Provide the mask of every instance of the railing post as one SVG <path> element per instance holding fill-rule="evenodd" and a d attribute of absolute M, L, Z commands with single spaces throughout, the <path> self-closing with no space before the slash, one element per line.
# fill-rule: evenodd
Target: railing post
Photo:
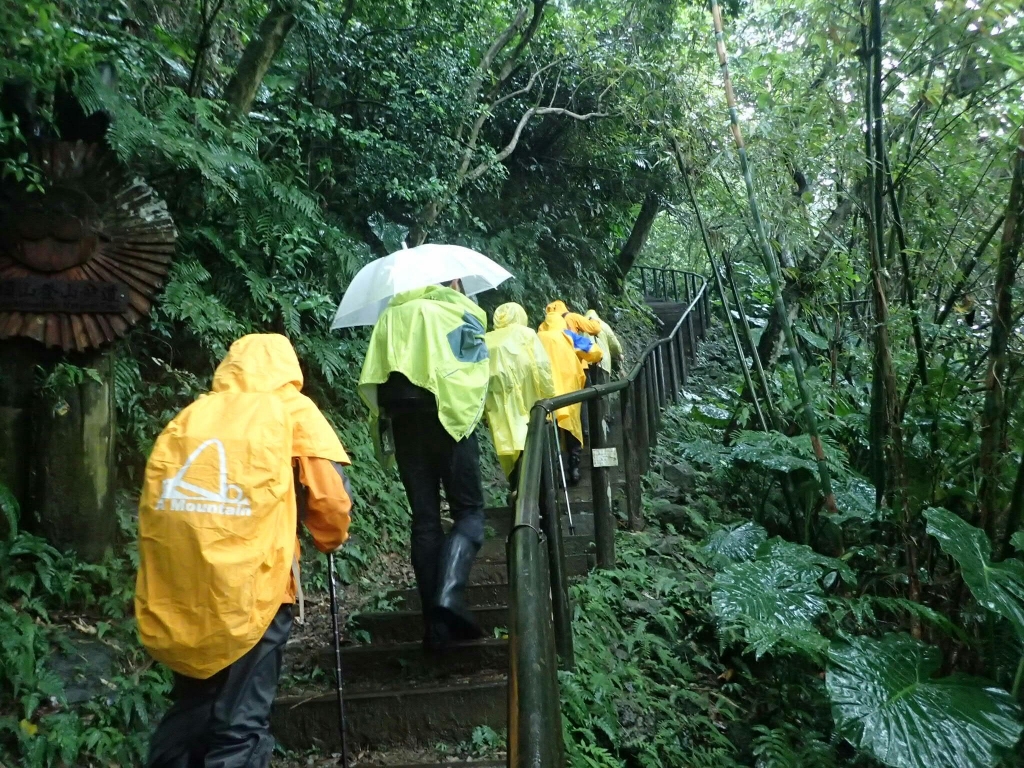
<path fill-rule="evenodd" d="M 656 372 L 654 366 L 654 360 L 652 355 L 645 363 L 648 400 L 647 416 L 648 424 L 648 434 L 647 457 L 645 461 L 645 471 L 650 465 L 650 455 L 657 441 L 658 417 L 658 398 L 656 388 Z"/>
<path fill-rule="evenodd" d="M 560 516 L 557 503 L 556 475 L 554 470 L 555 452 L 560 449 L 550 432 L 550 428 L 546 428 L 544 442 L 546 449 L 543 453 L 541 492 L 541 525 L 546 538 L 550 571 L 550 589 L 554 622 L 555 644 L 559 659 L 559 666 L 563 669 L 574 669 L 574 653 L 567 581 L 565 573 L 565 558 Z"/>
<path fill-rule="evenodd" d="M 711 311 L 710 302 L 710 292 L 706 283 L 703 295 L 705 310 L 705 332 L 710 326 Z"/>
<path fill-rule="evenodd" d="M 659 391 L 659 419 L 658 417 L 659 429 L 661 422 L 661 413 L 667 405 L 669 400 L 668 385 L 668 378 L 666 374 L 666 362 L 665 345 L 660 345 L 655 350 L 656 354 L 655 358 L 658 375 L 657 380 Z"/>
<path fill-rule="evenodd" d="M 690 346 L 689 351 L 691 355 L 695 355 L 696 351 L 696 337 L 694 329 L 694 316 L 695 312 L 691 311 L 688 316 L 687 323 L 687 329 L 689 344 Z M 687 274 L 686 285 L 686 303 L 688 307 L 693 299 L 693 295 L 690 283 L 690 276 Z"/>
<path fill-rule="evenodd" d="M 638 429 L 640 424 L 637 415 L 639 400 L 639 389 L 635 381 L 628 384 L 620 393 L 621 426 L 623 441 L 623 468 L 626 503 L 630 529 L 635 531 L 643 528 L 643 517 L 641 499 L 641 465 Z"/>
<path fill-rule="evenodd" d="M 646 275 L 646 271 L 644 267 L 640 267 L 640 273 L 642 288 L 642 295 L 645 299 L 648 295 L 647 290 Z"/>
<path fill-rule="evenodd" d="M 642 364 L 635 383 L 637 389 L 636 394 L 637 411 L 635 425 L 637 429 L 640 464 L 640 471 L 641 475 L 647 471 L 649 464 L 650 440 L 648 411 L 650 406 L 650 396 L 647 366 Z"/>
<path fill-rule="evenodd" d="M 608 408 L 606 400 L 602 397 L 593 399 L 588 403 L 590 427 L 591 448 L 591 480 L 597 562 L 598 567 L 604 569 L 615 568 L 615 522 L 612 512 L 612 489 L 608 467 L 598 467 L 594 459 L 594 449 L 605 449 L 609 443 Z M 595 385 L 605 383 L 605 371 L 596 365 L 593 374 Z"/>
<path fill-rule="evenodd" d="M 672 274 L 673 290 L 673 300 L 678 302 L 678 295 L 677 275 L 677 271 L 673 270 Z"/>
<path fill-rule="evenodd" d="M 685 386 L 688 381 L 688 363 L 684 337 L 689 320 L 687 317 L 676 335 L 675 339 L 675 343 L 677 351 L 677 357 L 680 368 L 680 387 Z"/>
<path fill-rule="evenodd" d="M 667 402 L 675 403 L 677 399 L 678 381 L 676 373 L 676 366 L 675 355 L 674 338 L 671 334 L 668 338 L 668 342 L 664 345 L 663 350 L 665 356 L 667 393 Z"/>

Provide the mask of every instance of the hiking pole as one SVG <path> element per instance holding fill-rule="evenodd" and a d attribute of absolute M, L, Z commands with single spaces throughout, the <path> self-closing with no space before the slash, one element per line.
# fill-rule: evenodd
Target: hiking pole
<path fill-rule="evenodd" d="M 553 435 L 554 439 L 553 448 L 557 455 L 565 499 L 566 509 L 569 523 L 570 535 L 575 536 L 575 528 L 570 505 L 567 481 L 563 461 L 560 442 L 558 433 L 557 420 L 554 414 L 552 414 Z"/>
<path fill-rule="evenodd" d="M 328 556 L 328 570 L 329 590 L 335 657 L 335 664 L 336 686 L 341 744 L 342 764 L 344 768 L 348 768 L 348 757 L 346 745 L 346 731 L 341 654 L 341 643 L 339 623 L 339 610 L 335 579 L 335 570 L 334 555 L 332 551 Z"/>

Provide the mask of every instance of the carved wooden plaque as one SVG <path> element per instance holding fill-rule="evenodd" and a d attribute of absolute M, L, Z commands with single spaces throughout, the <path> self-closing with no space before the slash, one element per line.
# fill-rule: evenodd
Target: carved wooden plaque
<path fill-rule="evenodd" d="M 92 349 L 123 335 L 151 309 L 152 301 L 163 284 L 174 250 L 176 231 L 165 204 L 145 182 L 128 176 L 109 150 L 100 145 L 77 142 L 40 141 L 32 146 L 31 159 L 43 173 L 42 193 L 10 179 L 0 179 L 0 340 L 21 335 L 67 351 Z"/>

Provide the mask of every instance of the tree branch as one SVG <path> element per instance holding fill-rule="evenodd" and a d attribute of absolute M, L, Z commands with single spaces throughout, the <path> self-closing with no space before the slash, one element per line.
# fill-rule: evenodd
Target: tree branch
<path fill-rule="evenodd" d="M 579 114 L 567 109 L 552 107 L 531 107 L 521 118 L 508 144 L 493 157 L 479 164 L 465 175 L 465 181 L 473 181 L 481 177 L 492 167 L 502 162 L 513 153 L 517 146 L 524 128 L 534 116 L 555 114 L 566 116 L 578 121 L 587 121 L 595 118 L 608 117 L 609 113 L 595 112 Z"/>

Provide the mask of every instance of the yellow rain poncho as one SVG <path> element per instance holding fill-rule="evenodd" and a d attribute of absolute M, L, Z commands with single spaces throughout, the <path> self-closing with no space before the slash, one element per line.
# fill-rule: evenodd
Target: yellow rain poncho
<path fill-rule="evenodd" d="M 455 440 L 461 440 L 473 432 L 482 416 L 489 375 L 487 348 L 483 340 L 487 319 L 483 310 L 458 291 L 442 286 L 427 286 L 396 295 L 380 317 L 373 331 L 357 388 L 370 410 L 371 420 L 375 421 L 379 415 L 376 386 L 385 383 L 392 372 L 400 372 L 414 385 L 430 391 L 436 398 L 440 423 Z"/>
<path fill-rule="evenodd" d="M 334 431 L 312 401 L 300 393 L 303 380 L 296 354 L 285 336 L 255 333 L 237 340 L 215 372 L 212 390 L 179 413 L 158 437 L 148 461 L 139 507 L 139 569 L 136 591 L 136 616 L 141 640 L 152 656 L 180 674 L 204 680 L 240 658 L 262 637 L 283 602 L 287 602 L 296 550 L 297 519 L 292 458 L 314 457 L 348 465 L 349 460 Z"/>
<path fill-rule="evenodd" d="M 585 314 L 586 319 L 599 323 L 602 331 L 597 335 L 589 334 L 600 348 L 602 352 L 600 366 L 610 375 L 612 374 L 613 360 L 623 357 L 623 349 L 616 335 L 610 326 L 602 319 L 598 315 L 595 310 L 591 309 Z"/>
<path fill-rule="evenodd" d="M 530 410 L 537 401 L 555 396 L 555 390 L 550 362 L 547 353 L 536 332 L 527 326 L 527 313 L 518 303 L 506 303 L 496 308 L 493 318 L 494 330 L 485 335 L 490 361 L 490 379 L 485 405 L 485 411 L 498 458 L 507 477 L 525 446 Z"/>
<path fill-rule="evenodd" d="M 548 304 L 546 308 L 546 320 L 540 325 L 540 330 L 550 330 L 571 331 L 576 334 L 593 335 L 599 334 L 601 330 L 600 324 L 575 313 L 569 312 L 563 301 L 557 300 Z M 602 352 L 600 346 L 594 345 L 588 350 L 583 350 L 574 346 L 575 355 L 583 362 L 584 371 L 588 366 L 588 364 L 597 363 L 602 359 Z"/>
<path fill-rule="evenodd" d="M 586 376 L 583 363 L 577 355 L 572 341 L 564 332 L 567 326 L 566 320 L 559 311 L 547 314 L 545 321 L 539 326 L 538 335 L 548 354 L 551 366 L 556 395 L 577 391 L 586 385 Z M 558 426 L 570 432 L 582 444 L 583 436 L 581 417 L 581 404 L 577 404 L 556 410 Z M 561 302 L 554 302 L 549 308 L 555 305 L 561 305 L 561 309 L 565 311 L 565 305 Z"/>

